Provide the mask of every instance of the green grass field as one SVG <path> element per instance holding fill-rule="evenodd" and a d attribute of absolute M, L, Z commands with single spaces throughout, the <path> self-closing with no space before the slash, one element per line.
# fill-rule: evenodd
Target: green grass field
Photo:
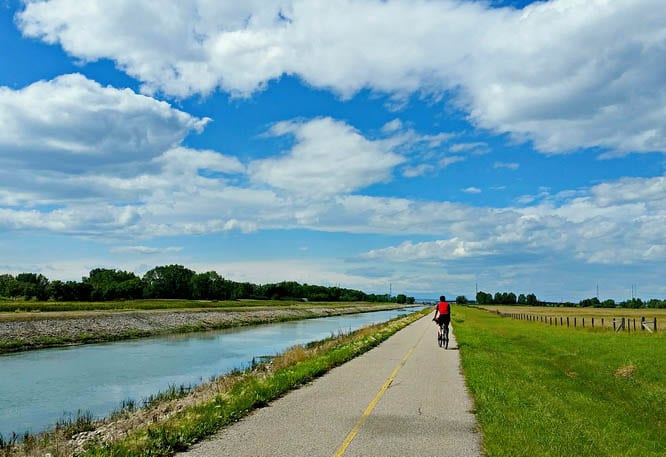
<path fill-rule="evenodd" d="M 655 334 L 640 333 L 620 334 L 554 327 L 532 322 L 514 320 L 473 308 L 457 307 L 453 319 L 455 333 L 461 349 L 463 367 L 469 389 L 475 400 L 476 413 L 482 429 L 485 453 L 488 457 L 509 456 L 666 456 L 666 332 Z"/>

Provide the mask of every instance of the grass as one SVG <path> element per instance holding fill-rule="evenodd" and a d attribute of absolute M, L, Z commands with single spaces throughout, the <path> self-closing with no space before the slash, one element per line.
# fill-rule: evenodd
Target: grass
<path fill-rule="evenodd" d="M 453 323 L 461 351 L 463 368 L 469 390 L 474 398 L 477 417 L 481 426 L 485 453 L 488 457 L 511 456 L 666 456 L 666 334 L 591 332 L 584 330 L 548 326 L 505 318 L 477 309 L 457 307 Z"/>
<path fill-rule="evenodd" d="M 639 318 L 643 316 L 647 318 L 666 318 L 666 309 L 662 308 L 644 308 L 640 309 L 620 308 L 561 307 L 511 306 L 503 305 L 483 305 L 479 307 L 490 310 L 496 310 L 503 313 L 519 313 L 542 316 L 573 317 L 590 317 L 601 318 L 624 317 Z"/>
<path fill-rule="evenodd" d="M 0 300 L 0 313 L 26 313 L 49 312 L 98 311 L 158 310 L 204 310 L 215 309 L 238 310 L 250 308 L 266 308 L 273 309 L 277 307 L 286 309 L 295 308 L 331 307 L 340 308 L 374 304 L 381 305 L 386 305 L 386 303 L 355 302 L 312 302 L 265 300 L 239 300 L 217 301 L 191 300 L 156 300 L 135 300 L 92 302 L 66 302 L 10 300 Z"/>
<path fill-rule="evenodd" d="M 384 323 L 368 327 L 346 334 L 332 335 L 329 339 L 303 346 L 297 346 L 274 358 L 268 363 L 259 364 L 248 370 L 235 372 L 198 387 L 189 392 L 185 389 L 173 389 L 146 402 L 144 409 L 136 410 L 134 404 L 126 406 L 114 419 L 122 418 L 123 424 L 116 424 L 116 428 L 127 430 L 114 440 L 89 442 L 84 449 L 76 450 L 76 455 L 82 457 L 118 457 L 169 456 L 214 433 L 224 426 L 236 421 L 254 409 L 266 405 L 272 400 L 371 349 L 401 329 L 430 312 L 429 308 Z M 39 437 L 30 439 L 30 454 L 26 453 L 20 442 L 0 448 L 0 456 L 11 457 L 22 455 L 44 455 L 47 451 L 54 457 L 63 457 L 74 452 L 71 442 L 65 442 L 61 434 L 56 436 L 51 432 L 49 440 Z M 111 426 L 108 422 L 101 427 Z"/>
<path fill-rule="evenodd" d="M 27 337 L 0 339 L 0 353 L 30 350 L 68 345 L 110 342 L 158 335 L 196 332 L 312 318 L 342 314 L 355 313 L 398 308 L 405 306 L 393 303 L 347 302 L 293 302 L 263 301 L 211 302 L 208 308 L 195 307 L 203 302 L 170 300 L 96 303 L 71 303 L 75 306 L 90 306 L 90 310 L 74 310 L 53 312 L 43 311 L 51 308 L 55 303 L 24 302 L 34 306 L 33 312 L 0 313 L 0 324 L 6 323 L 45 320 L 54 321 L 49 335 L 34 334 Z M 160 324 L 151 329 L 128 329 L 122 330 L 104 326 L 90 328 L 88 332 L 76 333 L 68 333 L 65 323 L 69 319 L 108 317 L 123 317 L 122 312 L 140 313 L 149 319 L 156 313 L 171 313 L 188 312 L 192 314 L 194 322 L 187 324 L 168 326 Z M 222 318 L 218 321 L 196 321 L 196 311 L 210 311 L 229 312 L 229 318 Z M 93 309 L 98 305 L 121 306 L 135 306 L 131 309 L 99 310 Z M 156 308 L 159 306 L 168 306 L 168 308 Z"/>

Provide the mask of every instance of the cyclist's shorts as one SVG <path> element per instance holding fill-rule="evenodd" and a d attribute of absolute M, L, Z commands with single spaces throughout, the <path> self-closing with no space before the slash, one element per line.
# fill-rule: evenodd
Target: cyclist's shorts
<path fill-rule="evenodd" d="M 439 314 L 437 318 L 437 322 L 440 326 L 444 324 L 444 325 L 449 326 L 450 322 L 450 315 L 448 314 Z"/>

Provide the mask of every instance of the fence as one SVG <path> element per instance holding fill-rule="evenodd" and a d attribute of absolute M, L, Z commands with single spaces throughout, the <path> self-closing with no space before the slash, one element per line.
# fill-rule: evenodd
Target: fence
<path fill-rule="evenodd" d="M 540 315 L 536 315 L 520 313 L 504 313 L 497 311 L 493 311 L 503 317 L 509 317 L 514 319 L 544 323 L 550 325 L 575 328 L 580 327 L 585 328 L 587 323 L 587 327 L 593 328 L 598 327 L 612 327 L 615 332 L 625 331 L 629 332 L 634 331 L 647 331 L 651 333 L 658 331 L 657 318 L 647 319 L 644 317 L 636 318 L 622 317 L 620 318 L 588 317 L 586 322 L 586 317 L 569 316 L 565 317 L 557 316 L 559 317 Z"/>

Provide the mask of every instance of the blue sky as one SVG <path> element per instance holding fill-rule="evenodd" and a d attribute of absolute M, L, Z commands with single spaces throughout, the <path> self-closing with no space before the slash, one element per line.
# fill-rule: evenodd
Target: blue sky
<path fill-rule="evenodd" d="M 148 2 L 137 1 L 5 0 L 0 5 L 0 272 L 40 272 L 52 279 L 78 279 L 97 267 L 121 268 L 141 274 L 158 264 L 180 263 L 198 271 L 215 270 L 229 279 L 262 283 L 286 280 L 354 288 L 377 293 L 395 292 L 421 297 L 473 295 L 475 290 L 535 293 L 543 300 L 578 300 L 595 295 L 620 300 L 629 298 L 634 284 L 642 298 L 666 297 L 666 160 L 666 14 L 660 0 L 510 2 L 374 0 L 250 1 L 227 5 L 208 0 Z"/>

